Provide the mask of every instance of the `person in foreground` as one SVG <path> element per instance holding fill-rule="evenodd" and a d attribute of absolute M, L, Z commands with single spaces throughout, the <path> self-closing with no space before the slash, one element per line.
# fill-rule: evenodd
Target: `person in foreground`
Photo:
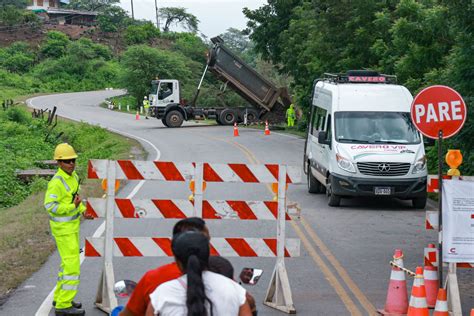
<path fill-rule="evenodd" d="M 150 294 L 161 284 L 180 277 L 182 274 L 175 261 L 173 262 L 149 271 L 145 273 L 138 283 L 124 310 L 118 315 L 123 316 L 141 316 L 145 314 L 150 298 Z M 183 232 L 191 230 L 200 232 L 205 235 L 208 240 L 210 237 L 208 228 L 206 225 L 205 221 L 197 217 L 190 217 L 179 221 L 174 225 L 172 233 L 173 237 Z"/>
<path fill-rule="evenodd" d="M 78 175 L 75 171 L 77 155 L 73 147 L 65 142 L 55 147 L 54 158 L 57 162 L 59 167 L 57 172 L 49 182 L 48 187 L 45 193 L 44 206 L 48 212 L 51 231 L 55 241 L 61 261 L 53 301 L 56 316 L 70 316 L 68 315 L 80 316 L 86 314 L 81 303 L 73 301 L 77 293 L 80 281 L 80 258 L 79 245 L 80 217 L 86 209 L 79 195 L 80 184 Z"/>
<path fill-rule="evenodd" d="M 158 315 L 163 316 L 179 316 L 183 315 L 194 316 L 217 316 L 221 315 L 232 316 L 251 316 L 252 314 L 246 298 L 246 290 L 234 281 L 222 275 L 208 271 L 208 265 L 210 253 L 209 239 L 203 233 L 189 231 L 177 235 L 172 242 L 172 249 L 177 265 L 184 275 L 174 280 L 161 284 L 150 296 L 150 302 L 146 312 L 146 316 Z"/>

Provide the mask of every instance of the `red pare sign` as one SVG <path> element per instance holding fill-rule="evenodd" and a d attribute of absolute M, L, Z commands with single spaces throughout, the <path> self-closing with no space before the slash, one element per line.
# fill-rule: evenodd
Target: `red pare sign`
<path fill-rule="evenodd" d="M 443 138 L 448 138 L 456 134 L 462 127 L 466 121 L 467 111 L 465 103 L 460 94 L 450 87 L 439 85 L 435 85 L 424 89 L 415 97 L 411 106 L 411 118 L 417 129 L 425 136 L 435 139 L 439 137 L 439 131 L 442 131 Z"/>

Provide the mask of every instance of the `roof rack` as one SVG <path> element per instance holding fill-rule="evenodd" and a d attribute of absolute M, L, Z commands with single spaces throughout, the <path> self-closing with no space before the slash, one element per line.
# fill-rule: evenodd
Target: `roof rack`
<path fill-rule="evenodd" d="M 352 70 L 345 73 L 324 73 L 322 80 L 337 83 L 360 83 L 383 84 L 397 84 L 397 77 L 393 75 L 389 75 L 381 74 L 375 71 L 365 70 Z"/>

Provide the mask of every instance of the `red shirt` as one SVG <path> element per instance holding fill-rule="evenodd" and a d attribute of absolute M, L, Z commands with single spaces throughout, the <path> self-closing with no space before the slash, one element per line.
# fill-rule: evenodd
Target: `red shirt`
<path fill-rule="evenodd" d="M 135 315 L 145 315 L 148 304 L 150 301 L 149 295 L 161 284 L 175 279 L 181 276 L 182 274 L 177 265 L 175 261 L 172 263 L 168 264 L 147 272 L 145 274 L 138 283 L 129 300 L 127 304 L 126 308 Z"/>

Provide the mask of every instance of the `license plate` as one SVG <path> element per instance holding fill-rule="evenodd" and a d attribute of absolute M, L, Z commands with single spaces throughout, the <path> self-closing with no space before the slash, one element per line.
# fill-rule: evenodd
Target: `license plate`
<path fill-rule="evenodd" d="M 377 195 L 391 195 L 392 192 L 391 187 L 374 187 L 374 194 Z"/>

